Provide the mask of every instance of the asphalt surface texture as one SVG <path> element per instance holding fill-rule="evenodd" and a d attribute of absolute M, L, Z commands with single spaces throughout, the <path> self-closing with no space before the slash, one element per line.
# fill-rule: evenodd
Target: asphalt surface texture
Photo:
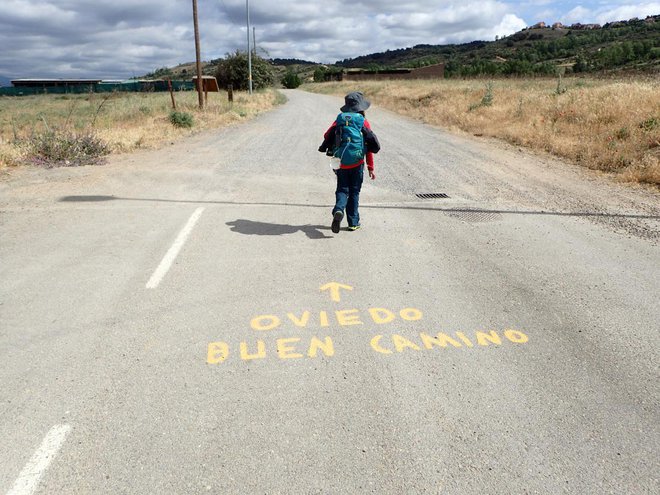
<path fill-rule="evenodd" d="M 328 158 L 316 150 L 343 102 L 341 98 L 285 90 L 289 102 L 244 124 L 198 135 L 160 149 L 117 156 L 101 167 L 12 170 L 0 182 L 0 494 L 243 494 L 247 493 L 654 494 L 659 492 L 660 193 L 654 189 L 618 183 L 605 176 L 488 139 L 451 133 L 372 107 L 366 114 L 381 143 L 373 182 L 366 175 L 360 202 L 361 230 L 331 233 L 335 180 Z"/>

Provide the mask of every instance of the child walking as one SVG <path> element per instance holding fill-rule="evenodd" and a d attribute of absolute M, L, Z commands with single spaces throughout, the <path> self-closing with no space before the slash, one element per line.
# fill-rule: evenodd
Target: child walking
<path fill-rule="evenodd" d="M 370 122 L 365 118 L 365 111 L 369 108 L 370 103 L 361 92 L 352 92 L 345 96 L 345 105 L 340 108 L 341 112 L 324 135 L 324 142 L 318 150 L 339 159 L 340 167 L 335 171 L 337 178 L 337 184 L 335 193 L 336 201 L 332 213 L 333 218 L 331 228 L 333 233 L 339 233 L 341 222 L 346 214 L 349 231 L 354 231 L 360 228 L 359 203 L 359 197 L 363 181 L 365 158 L 370 179 L 375 179 L 373 154 L 378 152 L 380 148 L 377 137 L 371 130 Z"/>

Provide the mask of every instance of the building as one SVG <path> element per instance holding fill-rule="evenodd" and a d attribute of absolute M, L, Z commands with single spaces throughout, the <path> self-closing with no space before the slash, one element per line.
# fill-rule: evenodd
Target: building
<path fill-rule="evenodd" d="M 12 87 L 6 87 L 0 88 L 0 96 L 21 96 L 39 94 L 72 94 L 118 92 L 154 92 L 167 91 L 171 88 L 176 91 L 195 89 L 193 83 L 188 81 L 144 80 L 126 80 L 122 81 L 93 79 L 33 79 L 21 79 L 11 80 Z"/>
<path fill-rule="evenodd" d="M 87 87 L 94 86 L 100 83 L 101 79 L 17 79 L 11 81 L 13 87 L 28 88 L 51 88 L 58 87 L 65 88 L 86 86 Z"/>
<path fill-rule="evenodd" d="M 419 68 L 413 68 L 391 69 L 376 71 L 357 69 L 348 69 L 339 74 L 338 80 L 342 80 L 356 81 L 363 80 L 387 80 L 410 79 L 444 79 L 444 63 L 441 63 Z"/>

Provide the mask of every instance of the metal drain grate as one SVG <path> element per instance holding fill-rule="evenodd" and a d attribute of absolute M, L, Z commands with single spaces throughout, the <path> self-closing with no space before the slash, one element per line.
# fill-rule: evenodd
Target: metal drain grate
<path fill-rule="evenodd" d="M 446 214 L 451 217 L 462 221 L 471 223 L 492 222 L 502 220 L 503 218 L 502 214 L 496 211 L 480 210 L 470 210 L 467 209 L 463 210 L 457 210 L 447 211 Z"/>
<path fill-rule="evenodd" d="M 445 198 L 449 198 L 449 196 L 445 193 L 419 193 L 415 195 L 421 199 L 432 199 Z"/>

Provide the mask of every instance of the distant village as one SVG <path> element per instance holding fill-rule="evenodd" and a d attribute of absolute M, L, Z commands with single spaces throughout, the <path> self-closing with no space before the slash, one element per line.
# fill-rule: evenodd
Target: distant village
<path fill-rule="evenodd" d="M 599 24 L 585 24 L 577 23 L 570 25 L 565 25 L 560 22 L 556 22 L 548 26 L 545 22 L 538 22 L 538 23 L 523 29 L 523 31 L 531 29 L 539 29 L 546 28 L 556 30 L 560 29 L 575 30 L 592 30 L 604 28 L 613 28 L 622 27 L 631 24 L 639 23 L 641 19 L 635 18 L 629 20 L 612 22 L 606 24 L 602 26 Z M 649 23 L 653 23 L 660 19 L 660 15 L 646 17 L 642 22 Z"/>

